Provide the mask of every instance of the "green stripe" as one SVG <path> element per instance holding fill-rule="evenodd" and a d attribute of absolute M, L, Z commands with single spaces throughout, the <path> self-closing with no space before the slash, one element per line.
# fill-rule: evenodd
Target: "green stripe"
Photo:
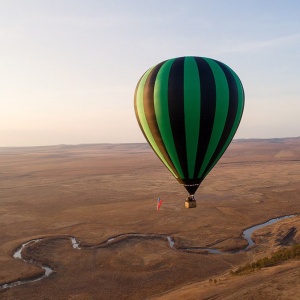
<path fill-rule="evenodd" d="M 139 117 L 141 125 L 146 136 L 153 149 L 169 170 L 174 176 L 176 178 L 178 178 L 170 166 L 165 159 L 156 143 L 154 138 L 148 125 L 146 117 L 143 102 L 144 104 L 143 98 L 144 88 L 146 80 L 153 68 L 150 68 L 144 75 L 142 78 L 138 87 L 136 100 L 137 106 L 138 117 Z"/>
<path fill-rule="evenodd" d="M 227 139 L 227 140 L 219 154 L 212 165 L 204 175 L 203 177 L 206 177 L 207 175 L 218 161 L 221 157 L 229 145 L 233 138 L 236 132 L 240 122 L 243 113 L 244 105 L 244 93 L 241 82 L 237 75 L 236 76 L 235 72 L 230 69 L 231 72 L 235 79 L 238 91 L 238 104 L 236 116 L 230 133 Z"/>
<path fill-rule="evenodd" d="M 192 179 L 194 176 L 194 171 L 197 153 L 198 142 L 200 122 L 200 80 L 197 65 L 193 57 L 186 57 L 184 63 L 184 113 L 185 123 L 186 145 L 189 178 Z"/>
<path fill-rule="evenodd" d="M 210 59 L 204 58 L 209 65 L 213 73 L 215 79 L 216 91 L 216 107 L 213 126 L 212 132 L 207 151 L 204 158 L 198 177 L 199 178 L 202 176 L 213 154 L 216 149 L 222 134 L 226 120 L 228 112 L 229 100 L 229 90 L 227 80 L 225 75 L 221 68 L 217 63 Z"/>
<path fill-rule="evenodd" d="M 160 69 L 157 75 L 154 87 L 154 104 L 155 112 L 159 129 L 164 143 L 167 151 L 181 179 L 185 178 L 184 177 L 180 163 L 177 154 L 172 132 L 169 115 L 168 101 L 168 80 L 171 67 L 175 59 L 172 59 L 165 62 Z"/>

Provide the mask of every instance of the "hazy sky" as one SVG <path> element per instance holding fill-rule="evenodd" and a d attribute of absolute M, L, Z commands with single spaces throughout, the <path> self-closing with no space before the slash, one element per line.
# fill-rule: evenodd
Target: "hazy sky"
<path fill-rule="evenodd" d="M 136 121 L 133 106 L 134 89 L 139 79 L 148 68 L 168 58 L 190 55 L 214 58 L 230 66 L 239 76 L 244 86 L 246 97 L 244 115 L 235 138 L 262 138 L 296 136 L 300 134 L 300 1 L 252 0 L 247 1 L 235 0 L 183 0 L 150 0 L 5 0 L 0 0 L 0 146 L 13 146 L 92 143 L 145 142 Z"/>

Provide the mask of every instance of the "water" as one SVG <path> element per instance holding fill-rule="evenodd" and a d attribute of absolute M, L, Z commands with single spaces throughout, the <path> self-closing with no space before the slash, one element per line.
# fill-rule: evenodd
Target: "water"
<path fill-rule="evenodd" d="M 74 237 L 69 238 L 71 239 L 71 241 L 73 249 L 81 249 L 80 246 L 80 242 Z"/>
<path fill-rule="evenodd" d="M 13 258 L 18 259 L 22 259 L 21 253 L 23 248 L 27 245 L 23 244 L 13 255 Z"/>
<path fill-rule="evenodd" d="M 295 216 L 297 215 L 287 215 L 289 216 L 284 216 L 272 219 L 264 223 L 259 224 L 249 228 L 245 230 L 244 231 L 242 236 L 247 240 L 248 244 L 248 245 L 245 250 L 249 248 L 255 244 L 251 237 L 254 231 L 255 231 L 264 227 L 275 223 L 284 219 L 290 218 Z"/>
<path fill-rule="evenodd" d="M 200 249 L 209 252 L 207 253 L 214 254 L 224 254 L 227 253 L 220 250 L 212 248 L 202 248 Z"/>
<path fill-rule="evenodd" d="M 220 250 L 212 248 L 195 247 L 190 247 L 192 248 L 181 248 L 182 250 L 187 251 L 191 251 L 193 252 L 201 250 L 199 251 L 203 252 L 201 251 L 207 252 L 211 254 L 223 254 L 227 253 Z"/>
<path fill-rule="evenodd" d="M 22 256 L 22 252 L 25 247 L 31 244 L 37 243 L 43 239 L 34 239 L 22 244 L 13 254 L 13 258 L 22 260 L 27 263 L 30 263 L 34 265 L 39 266 L 44 270 L 44 274 L 41 276 L 34 279 L 26 280 L 20 280 L 13 282 L 0 285 L 0 290 L 13 287 L 32 282 L 38 281 L 50 276 L 54 271 L 51 267 L 45 265 L 41 265 L 34 261 L 30 260 L 25 260 Z M 101 245 L 109 244 L 110 243 L 119 237 L 125 236 L 148 237 L 162 238 L 166 238 L 170 248 L 175 250 L 192 251 L 199 250 L 208 252 L 212 254 L 222 254 L 235 253 L 233 252 L 224 252 L 220 250 L 212 248 L 203 248 L 199 247 L 187 248 L 176 248 L 174 239 L 170 236 L 149 234 L 127 233 L 129 234 L 121 234 L 117 236 L 110 238 L 105 242 Z M 264 227 L 275 223 L 284 219 L 289 218 L 296 216 L 297 215 L 289 215 L 272 219 L 268 221 L 254 226 L 247 229 L 243 231 L 243 237 L 248 241 L 248 246 L 244 249 L 237 252 L 247 251 L 250 247 L 254 245 L 254 242 L 251 237 L 254 231 Z M 71 244 L 74 249 L 81 249 L 86 247 L 80 245 L 80 241 L 74 237 L 70 237 Z"/>
<path fill-rule="evenodd" d="M 26 261 L 22 258 L 22 255 L 21 254 L 23 249 L 27 246 L 31 244 L 39 242 L 42 239 L 34 239 L 22 244 L 20 248 L 17 249 L 13 255 L 14 258 L 24 260 L 22 261 Z"/>
<path fill-rule="evenodd" d="M 32 282 L 35 282 L 43 279 L 50 276 L 54 271 L 53 269 L 48 266 L 44 265 L 39 265 L 44 271 L 43 275 L 33 279 L 25 280 L 20 280 L 0 285 L 0 290 L 13 287 Z M 31 260 L 29 261 L 25 260 L 22 256 L 22 252 L 25 247 L 31 244 L 37 243 L 38 242 L 42 240 L 40 239 L 34 239 L 22 244 L 13 254 L 13 258 L 22 260 L 22 261 L 36 265 L 37 265 L 37 263 Z"/>
<path fill-rule="evenodd" d="M 251 237 L 252 237 L 253 232 L 257 230 L 275 223 L 288 218 L 294 217 L 297 215 L 286 215 L 288 216 L 277 217 L 279 218 L 274 218 L 265 222 L 251 227 L 243 231 L 242 237 L 247 240 L 248 244 L 248 246 L 242 250 L 229 252 L 223 251 L 213 248 L 203 248 L 199 247 L 187 248 L 181 248 L 184 250 L 193 251 L 197 250 L 201 250 L 206 251 L 211 254 L 229 254 L 238 253 L 249 250 L 249 248 L 255 244 Z"/>
<path fill-rule="evenodd" d="M 53 269 L 47 266 L 42 266 L 42 267 L 45 271 L 44 277 L 42 278 L 50 276 L 54 271 Z M 40 279 L 42 279 L 41 277 Z"/>
<path fill-rule="evenodd" d="M 170 248 L 174 249 L 174 246 L 175 242 L 173 238 L 169 236 L 167 236 L 167 238 Z"/>

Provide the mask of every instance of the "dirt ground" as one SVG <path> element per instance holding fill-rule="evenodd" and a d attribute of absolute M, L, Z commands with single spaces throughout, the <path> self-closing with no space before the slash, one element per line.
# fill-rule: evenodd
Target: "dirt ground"
<path fill-rule="evenodd" d="M 40 268 L 13 258 L 14 251 L 23 243 L 35 238 L 44 238 L 42 242 L 24 252 L 28 257 L 52 267 L 55 272 L 47 278 L 0 291 L 0 299 L 263 299 L 290 299 L 299 294 L 300 288 L 298 281 L 300 273 L 299 261 L 290 261 L 279 266 L 264 269 L 251 275 L 232 277 L 228 272 L 241 265 L 267 255 L 280 247 L 285 235 L 293 227 L 297 229 L 285 245 L 300 242 L 300 217 L 287 219 L 258 231 L 254 235 L 257 245 L 249 251 L 236 254 L 198 254 L 171 249 L 166 240 L 132 238 L 123 240 L 108 247 L 97 247 L 100 243 L 120 234 L 132 233 L 169 235 L 174 239 L 177 247 L 211 247 L 223 250 L 239 249 L 245 246 L 245 241 L 241 236 L 244 229 L 282 215 L 300 214 L 300 138 L 265 140 L 239 140 L 233 142 L 221 160 L 204 181 L 196 194 L 197 209 L 184 209 L 184 201 L 187 194 L 152 152 L 146 144 L 110 144 L 67 146 L 66 145 L 28 148 L 0 148 L 0 284 L 36 276 L 42 272 Z M 76 250 L 72 248 L 69 236 L 74 236 L 84 244 L 94 246 L 89 249 Z M 157 196 L 164 200 L 160 211 L 156 211 Z"/>

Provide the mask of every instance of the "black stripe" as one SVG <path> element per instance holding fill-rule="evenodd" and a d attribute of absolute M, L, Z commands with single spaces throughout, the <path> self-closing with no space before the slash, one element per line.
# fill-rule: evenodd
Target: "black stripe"
<path fill-rule="evenodd" d="M 161 135 L 159 129 L 155 113 L 154 102 L 154 87 L 157 75 L 161 67 L 165 62 L 165 61 L 155 66 L 148 76 L 145 83 L 143 94 L 144 104 L 143 102 L 146 119 L 151 132 L 157 145 L 165 159 L 172 169 L 177 176 L 180 177 L 167 151 L 165 146 Z"/>
<path fill-rule="evenodd" d="M 214 122 L 216 105 L 216 88 L 214 76 L 212 71 L 208 63 L 204 59 L 199 57 L 194 57 L 198 67 L 200 82 L 200 93 L 201 97 L 200 112 L 200 127 L 199 138 L 195 169 L 194 173 L 194 177 L 197 178 L 206 153 L 207 151 L 210 140 Z"/>
<path fill-rule="evenodd" d="M 186 146 L 185 128 L 184 105 L 184 57 L 181 57 L 174 60 L 170 70 L 168 88 L 168 101 L 169 115 L 173 138 L 177 153 L 180 164 L 183 172 L 184 178 L 188 178 L 188 168 Z"/>
<path fill-rule="evenodd" d="M 237 112 L 238 106 L 238 88 L 234 77 L 228 67 L 222 63 L 217 61 L 215 61 L 222 69 L 226 77 L 228 85 L 229 91 L 229 101 L 228 112 L 226 120 L 222 134 L 218 144 L 203 174 L 204 175 L 214 163 L 217 157 L 220 153 L 226 142 L 229 136 L 235 120 Z M 226 149 L 225 149 L 223 153 L 224 153 Z"/>

